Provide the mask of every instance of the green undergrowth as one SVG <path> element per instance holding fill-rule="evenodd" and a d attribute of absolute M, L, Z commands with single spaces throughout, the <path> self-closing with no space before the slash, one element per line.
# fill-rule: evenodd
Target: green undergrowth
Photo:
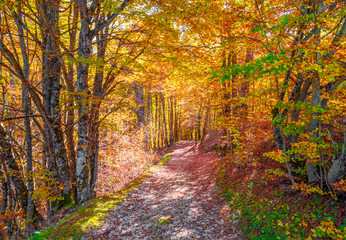
<path fill-rule="evenodd" d="M 158 165 L 161 166 L 167 163 L 171 157 L 171 153 L 166 154 L 164 157 L 163 157 L 161 161 Z"/>
<path fill-rule="evenodd" d="M 86 233 L 93 228 L 96 228 L 101 226 L 111 210 L 119 203 L 123 201 L 129 192 L 137 188 L 141 182 L 153 172 L 156 168 L 166 164 L 171 157 L 170 152 L 162 158 L 161 162 L 151 168 L 129 184 L 124 188 L 112 194 L 98 197 L 78 208 L 74 213 L 67 215 L 55 226 L 47 228 L 41 232 L 35 232 L 35 236 L 29 239 L 32 240 L 61 239 L 79 239 Z"/>
<path fill-rule="evenodd" d="M 346 239 L 345 203 L 322 196 L 316 195 L 307 195 L 289 188 L 289 183 L 281 181 L 283 179 L 275 179 L 271 181 L 267 179 L 264 168 L 260 168 L 250 167 L 243 169 L 231 164 L 223 164 L 221 159 L 219 166 L 218 178 L 220 191 L 229 204 L 232 212 L 230 217 L 238 226 L 242 230 L 242 234 L 249 239 L 341 239 Z"/>

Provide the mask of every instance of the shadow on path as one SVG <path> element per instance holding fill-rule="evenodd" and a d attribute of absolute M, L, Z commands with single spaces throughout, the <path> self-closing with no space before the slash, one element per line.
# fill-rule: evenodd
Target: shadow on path
<path fill-rule="evenodd" d="M 205 153 L 194 146 L 193 141 L 183 141 L 174 146 L 171 158 L 166 165 L 156 170 L 152 175 L 142 182 L 138 188 L 129 194 L 127 198 L 114 209 L 106 220 L 103 226 L 94 230 L 92 234 L 86 239 L 213 239 L 240 239 L 236 230 L 229 224 L 228 217 L 230 213 L 226 203 L 220 200 L 217 195 L 217 190 L 215 180 L 213 179 L 217 158 L 210 153 Z"/>

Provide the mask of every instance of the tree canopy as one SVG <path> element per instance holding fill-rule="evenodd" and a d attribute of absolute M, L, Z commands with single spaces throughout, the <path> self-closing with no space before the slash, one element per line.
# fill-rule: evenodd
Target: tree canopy
<path fill-rule="evenodd" d="M 250 1 L 226 0 L 211 1 L 207 0 L 80 0 L 68 1 L 54 0 L 44 1 L 1 0 L 0 5 L 0 153 L 1 205 L 0 230 L 10 236 L 30 236 L 42 220 L 52 218 L 61 208 L 72 203 L 81 205 L 96 197 L 98 180 L 101 162 L 109 156 L 118 155 L 106 144 L 118 144 L 114 134 L 132 137 L 138 145 L 148 153 L 182 140 L 192 139 L 199 143 L 214 141 L 225 160 L 239 167 L 255 167 L 266 162 L 276 165 L 273 175 L 286 177 L 292 188 L 303 192 L 327 195 L 336 199 L 345 197 L 346 185 L 346 143 L 345 128 L 346 122 L 345 45 L 346 23 L 345 0 L 287 0 L 283 1 L 261 0 Z"/>

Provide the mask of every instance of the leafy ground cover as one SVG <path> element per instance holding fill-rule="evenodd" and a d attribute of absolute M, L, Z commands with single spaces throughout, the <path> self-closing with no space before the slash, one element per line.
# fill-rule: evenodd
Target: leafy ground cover
<path fill-rule="evenodd" d="M 55 226 L 47 228 L 41 232 L 36 232 L 34 237 L 30 238 L 30 240 L 60 239 L 79 239 L 86 232 L 91 228 L 95 228 L 100 226 L 108 215 L 109 211 L 115 207 L 118 204 L 126 197 L 129 192 L 137 188 L 140 183 L 147 177 L 158 167 L 166 164 L 169 159 L 171 155 L 168 153 L 162 158 L 161 162 L 151 168 L 122 189 L 114 193 L 98 197 L 82 206 L 75 211 L 71 214 L 67 215 Z"/>
<path fill-rule="evenodd" d="M 252 239 L 346 239 L 346 218 L 345 203 L 344 199 L 334 199 L 329 195 L 322 195 L 315 193 L 309 193 L 292 189 L 287 176 L 279 176 L 272 174 L 276 169 L 280 168 L 280 164 L 271 162 L 262 157 L 262 160 L 252 165 L 240 165 L 235 163 L 226 157 L 219 162 L 218 181 L 221 192 L 228 202 L 234 214 L 231 217 L 233 221 L 237 223 L 245 236 Z M 262 156 L 263 152 L 260 152 L 257 157 Z"/>
<path fill-rule="evenodd" d="M 230 212 L 226 202 L 220 199 L 215 178 L 216 166 L 218 159 L 212 152 L 206 153 L 192 141 L 182 141 L 171 146 L 172 156 L 168 163 L 157 169 L 147 178 L 140 184 L 136 190 L 130 192 L 125 199 L 112 210 L 107 218 L 100 227 L 92 229 L 82 237 L 86 240 L 103 239 L 114 239 L 131 240 L 138 239 L 142 240 L 163 239 L 210 239 L 214 240 L 235 239 L 241 239 L 238 230 L 231 225 L 229 219 Z"/>

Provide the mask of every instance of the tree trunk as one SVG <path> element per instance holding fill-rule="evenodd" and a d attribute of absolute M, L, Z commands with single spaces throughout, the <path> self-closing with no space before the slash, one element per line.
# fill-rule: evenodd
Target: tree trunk
<path fill-rule="evenodd" d="M 327 178 L 328 179 L 328 183 L 331 184 L 336 182 L 340 180 L 346 176 L 346 170 L 345 172 L 346 166 L 345 167 L 346 161 L 346 133 L 345 128 L 346 122 L 346 118 L 344 119 L 343 120 L 343 144 L 341 152 L 342 153 L 338 156 L 334 156 L 334 159 L 332 160 L 332 164 L 329 170 Z M 324 106 L 325 104 L 326 106 L 326 101 L 322 101 Z"/>
<path fill-rule="evenodd" d="M 203 107 L 202 103 L 200 103 L 199 110 L 197 115 L 197 119 L 195 125 L 195 140 L 196 142 L 200 140 L 201 138 L 201 129 L 202 113 L 202 105 Z"/>
<path fill-rule="evenodd" d="M 26 168 L 27 178 L 28 198 L 27 215 L 26 219 L 29 220 L 27 225 L 26 223 L 27 237 L 32 236 L 32 224 L 31 220 L 33 220 L 34 214 L 34 201 L 32 197 L 34 191 L 33 174 L 32 161 L 33 163 L 32 148 L 32 139 L 31 126 L 29 117 L 31 110 L 30 97 L 29 99 L 28 89 L 24 86 L 22 86 L 22 107 L 24 115 L 25 142 L 26 148 Z M 28 48 L 25 42 L 24 35 L 23 27 L 19 21 L 22 21 L 21 9 L 19 6 L 19 9 L 16 20 L 16 24 L 17 26 L 22 56 L 23 66 L 23 73 L 26 79 L 29 79 L 29 73 L 30 67 L 28 53 Z"/>
<path fill-rule="evenodd" d="M 159 133 L 158 126 L 159 128 L 158 119 L 158 106 L 157 97 L 152 98 L 155 100 L 155 118 L 154 122 L 155 126 L 154 137 L 154 149 L 158 149 L 159 148 L 158 143 Z"/>
<path fill-rule="evenodd" d="M 202 134 L 201 139 L 201 144 L 203 143 L 205 138 L 207 134 L 207 131 L 209 127 L 209 118 L 210 118 L 209 114 L 210 110 L 208 106 L 206 110 L 205 118 L 203 126 Z"/>
<path fill-rule="evenodd" d="M 28 202 L 28 191 L 24 181 L 23 180 L 20 174 L 20 169 L 16 162 L 14 157 L 12 153 L 12 146 L 10 142 L 8 142 L 8 136 L 6 131 L 2 125 L 1 123 L 0 126 L 0 158 L 2 163 L 7 165 L 8 169 L 10 172 L 10 178 L 15 187 L 20 206 L 25 212 L 27 212 Z"/>
<path fill-rule="evenodd" d="M 75 139 L 74 129 L 75 127 L 75 104 L 74 97 L 75 99 L 74 91 L 75 93 L 74 77 L 75 71 L 74 64 L 71 63 L 68 67 L 68 70 L 66 78 L 66 84 L 68 92 L 67 113 L 67 120 L 65 130 L 66 140 L 67 154 L 69 162 L 71 181 L 72 194 L 75 202 L 77 202 L 76 179 L 76 164 Z M 76 44 L 76 40 L 78 19 L 78 4 L 77 0 L 74 0 L 73 6 L 73 10 L 71 10 L 71 15 L 73 11 L 72 22 L 72 26 L 69 25 L 70 35 L 69 53 L 73 56 L 75 55 L 74 53 Z"/>
<path fill-rule="evenodd" d="M 53 186 L 53 190 L 58 191 L 58 195 L 60 199 L 48 203 L 49 208 L 48 211 L 50 217 L 59 209 L 72 201 L 71 196 L 70 177 L 67 156 L 67 152 L 65 147 L 62 128 L 60 98 L 61 82 L 61 68 L 59 52 L 59 44 L 56 42 L 59 35 L 58 25 L 59 19 L 59 11 L 60 1 L 56 0 L 51 2 L 43 2 L 38 5 L 40 8 L 41 13 L 40 20 L 42 27 L 41 31 L 43 44 L 42 51 L 42 57 L 43 63 L 42 67 L 43 71 L 43 88 L 42 92 L 44 109 L 47 114 L 47 122 L 45 122 L 46 136 L 45 151 L 48 158 L 47 165 L 52 175 L 58 182 L 61 186 Z M 48 31 L 45 29 L 51 29 Z M 63 190 L 57 190 L 61 188 Z"/>
<path fill-rule="evenodd" d="M 179 141 L 179 132 L 178 125 L 179 127 L 178 118 L 177 103 L 177 101 L 178 100 L 174 99 L 174 141 L 177 142 Z"/>
<path fill-rule="evenodd" d="M 88 138 L 89 139 L 88 146 L 88 161 L 90 165 L 90 199 L 96 198 L 94 191 L 97 179 L 98 168 L 99 140 L 99 125 L 100 127 L 99 111 L 103 98 L 103 93 L 102 86 L 104 75 L 104 67 L 102 64 L 97 71 L 95 76 L 93 90 L 93 100 L 91 105 L 89 123 L 88 131 L 89 129 Z M 108 34 L 108 28 L 106 28 L 97 35 L 97 55 L 98 59 L 104 61 L 106 50 Z"/>
<path fill-rule="evenodd" d="M 76 165 L 77 194 L 77 203 L 82 204 L 89 200 L 90 192 L 89 177 L 89 168 L 87 160 L 87 149 L 88 143 L 87 139 L 88 131 L 88 117 L 87 113 L 88 109 L 88 100 L 87 96 L 88 92 L 88 76 L 89 66 L 88 61 L 91 56 L 91 45 L 92 37 L 90 33 L 88 10 L 86 0 L 79 0 L 80 20 L 81 21 L 80 26 L 78 57 L 82 60 L 77 67 L 77 82 L 76 87 L 77 93 L 79 122 L 78 123 L 78 141 Z"/>
<path fill-rule="evenodd" d="M 241 117 L 246 118 L 248 115 L 248 104 L 244 100 L 248 94 L 249 92 L 249 83 L 248 76 L 244 75 L 244 79 L 241 85 L 240 97 L 242 98 L 241 111 Z M 247 50 L 246 55 L 246 59 L 245 61 L 246 63 L 252 61 L 253 59 L 253 54 L 251 51 Z"/>
<path fill-rule="evenodd" d="M 169 113 L 169 129 L 170 135 L 169 133 L 170 138 L 169 141 L 171 146 L 174 142 L 174 133 L 173 124 L 174 120 L 173 103 L 173 97 L 170 97 L 169 104 L 170 108 Z"/>
<path fill-rule="evenodd" d="M 143 85 L 137 82 L 135 82 L 132 84 L 131 85 L 134 90 L 135 94 L 135 102 L 137 106 L 136 110 L 135 111 L 137 117 L 137 121 L 138 127 L 139 128 L 143 127 L 145 124 L 145 119 L 144 96 L 144 92 Z"/>
<path fill-rule="evenodd" d="M 166 146 L 169 146 L 168 137 L 167 125 L 166 116 L 166 110 L 165 105 L 166 101 L 162 94 L 161 95 L 161 101 L 162 107 L 163 117 L 164 133 L 164 141 Z"/>
<path fill-rule="evenodd" d="M 312 87 L 312 98 L 311 102 L 312 108 L 313 109 L 317 107 L 321 107 L 322 109 L 321 102 L 321 94 L 320 90 L 321 84 L 319 73 L 316 71 L 314 74 L 313 78 Z M 310 124 L 310 133 L 312 133 L 313 141 L 317 141 L 315 142 L 318 143 L 319 131 L 319 124 L 320 126 L 319 116 L 321 115 L 318 110 L 318 112 L 313 112 L 312 117 Z M 318 175 L 318 168 L 315 164 L 310 162 L 308 158 L 307 163 L 307 173 L 309 181 L 309 182 L 313 183 L 317 182 L 320 178 Z M 317 48 L 319 44 L 321 30 L 320 28 L 316 26 L 316 28 L 314 32 L 315 38 L 315 44 Z M 316 53 L 316 64 L 320 64 L 319 60 L 320 56 L 320 53 Z"/>
<path fill-rule="evenodd" d="M 6 177 L 5 172 L 2 166 L 3 159 L 1 159 L 0 166 L 0 176 L 1 186 L 2 198 L 0 211 L 1 215 L 4 215 L 7 209 L 8 203 L 8 185 L 7 181 L 8 181 Z"/>
<path fill-rule="evenodd" d="M 147 110 L 146 119 L 146 123 L 148 126 L 148 136 L 146 136 L 146 138 L 147 144 L 146 142 L 147 149 L 151 149 L 152 147 L 152 138 L 153 134 L 152 123 L 152 106 L 151 95 L 151 91 L 149 87 L 147 97 Z"/>
<path fill-rule="evenodd" d="M 156 105 L 158 113 L 158 148 L 161 148 L 163 145 L 163 139 L 162 122 L 162 111 L 161 107 L 160 94 L 157 94 L 156 99 Z"/>
<path fill-rule="evenodd" d="M 1 215 L 5 216 L 6 212 L 9 211 L 14 211 L 15 205 L 14 203 L 15 201 L 13 192 L 11 188 L 11 184 L 9 174 L 10 174 L 4 161 L 5 159 L 2 158 L 0 152 L 0 164 L 1 178 L 3 195 L 1 208 L 0 213 L 1 211 Z M 4 219 L 4 222 L 7 226 L 7 234 L 10 238 L 12 237 L 14 232 L 13 229 L 13 219 Z M 0 236 L 2 239 L 6 239 L 4 237 L 6 236 Z"/>
<path fill-rule="evenodd" d="M 89 131 L 88 135 L 89 139 L 88 146 L 88 162 L 90 166 L 90 194 L 89 198 L 92 199 L 96 197 L 94 192 L 96 184 L 98 173 L 98 167 L 99 145 L 99 124 L 100 126 L 99 117 L 99 112 L 100 104 L 93 104 L 91 107 L 90 113 L 89 126 Z"/>

